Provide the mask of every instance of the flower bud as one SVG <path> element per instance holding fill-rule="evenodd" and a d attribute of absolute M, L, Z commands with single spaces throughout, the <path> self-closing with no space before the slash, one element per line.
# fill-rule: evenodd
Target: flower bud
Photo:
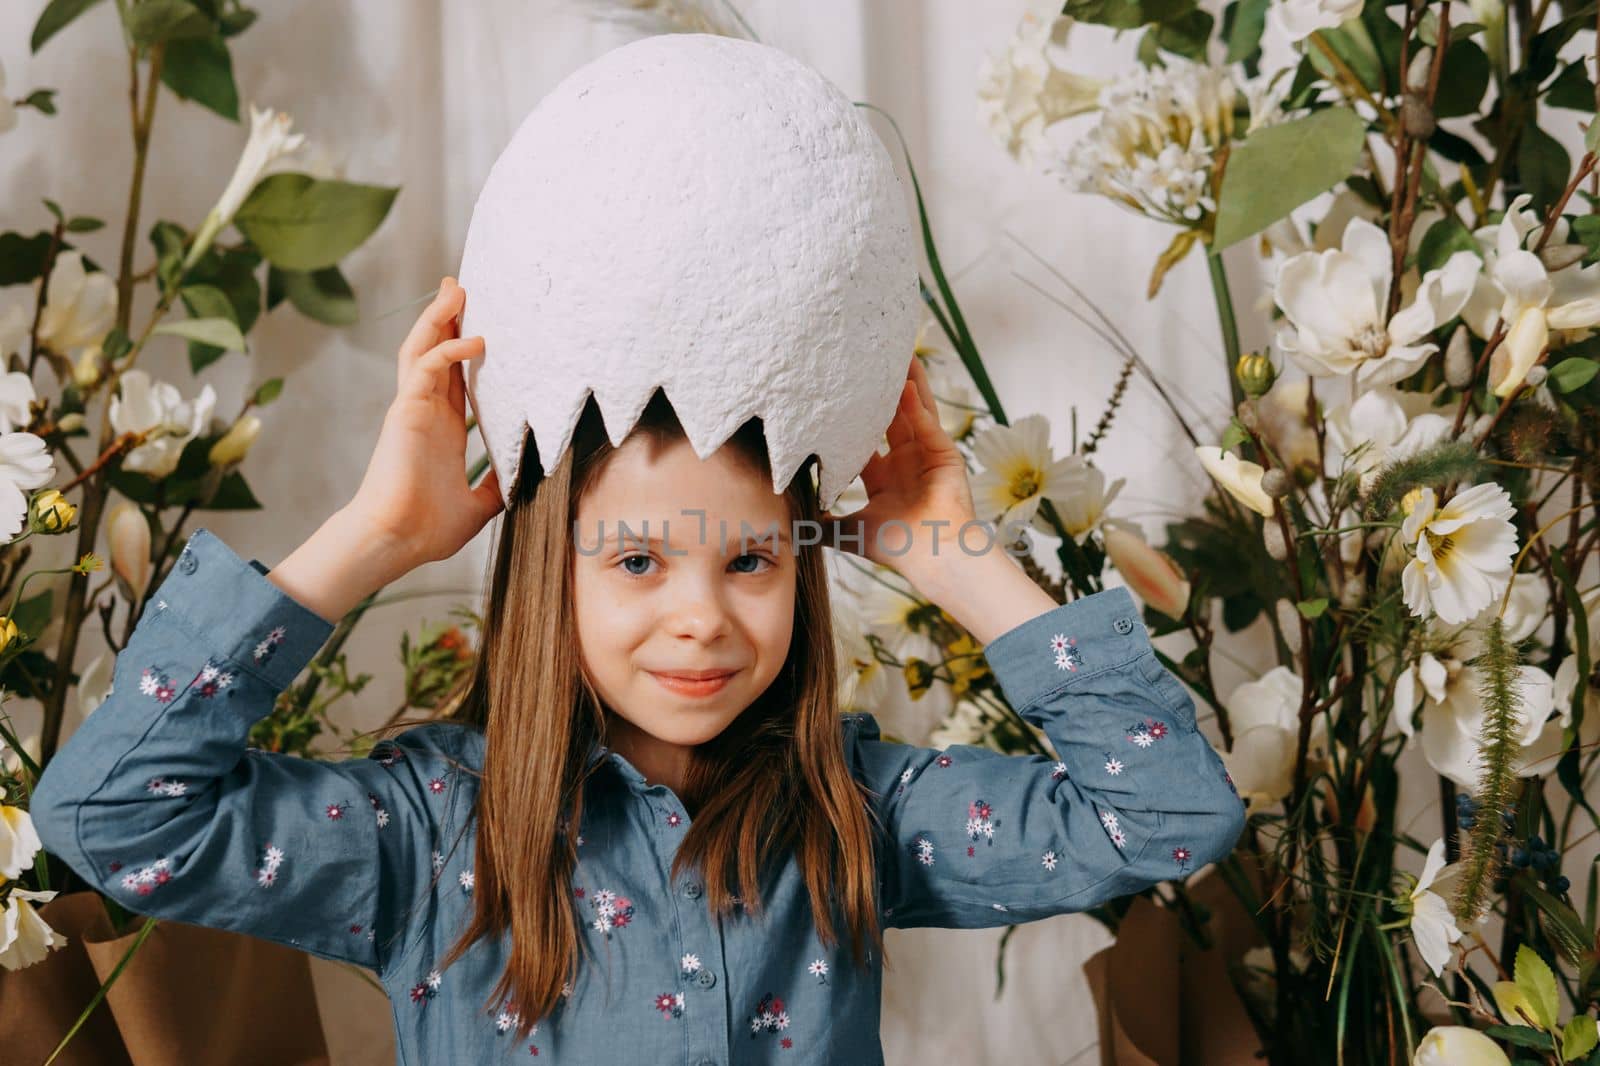
<path fill-rule="evenodd" d="M 260 419 L 252 414 L 246 414 L 233 424 L 227 433 L 214 444 L 208 454 L 211 465 L 220 467 L 237 464 L 244 459 L 261 429 Z"/>
<path fill-rule="evenodd" d="M 1444 363 L 1444 375 L 1449 386 L 1454 389 L 1464 390 L 1470 387 L 1475 367 L 1469 341 L 1468 328 L 1464 324 L 1458 326 L 1452 335 L 1447 348 Z"/>
<path fill-rule="evenodd" d="M 1118 524 L 1107 524 L 1102 531 L 1107 558 L 1142 601 L 1154 609 L 1175 619 L 1183 618 L 1190 598 L 1191 586 L 1186 577 L 1170 557 L 1148 544 L 1138 532 Z"/>
<path fill-rule="evenodd" d="M 1536 387 L 1544 383 L 1548 376 L 1548 370 L 1545 364 L 1537 364 L 1529 369 L 1524 379 L 1525 384 L 1531 387 Z"/>
<path fill-rule="evenodd" d="M 1401 111 L 1401 123 L 1408 136 L 1415 140 L 1426 140 L 1432 136 L 1436 126 L 1435 115 L 1425 98 L 1413 92 L 1407 92 L 1402 100 Z"/>
<path fill-rule="evenodd" d="M 76 516 L 77 510 L 62 493 L 55 489 L 48 489 L 39 493 L 34 497 L 29 520 L 30 527 L 34 532 L 44 534 L 55 534 L 67 531 Z"/>
<path fill-rule="evenodd" d="M 1263 524 L 1263 542 L 1268 555 L 1274 560 L 1281 562 L 1288 558 L 1288 548 L 1281 528 L 1276 521 L 1268 521 Z"/>
<path fill-rule="evenodd" d="M 1276 378 L 1276 371 L 1270 359 L 1261 353 L 1246 353 L 1240 357 L 1235 366 L 1235 373 L 1245 394 L 1250 397 L 1258 397 L 1270 390 Z"/>
<path fill-rule="evenodd" d="M 1472 422 L 1472 438 L 1475 440 L 1487 434 L 1494 421 L 1494 417 L 1491 413 L 1485 412 Z"/>
<path fill-rule="evenodd" d="M 0 616 L 0 652 L 6 651 L 20 637 L 20 632 L 10 616 Z"/>
<path fill-rule="evenodd" d="M 1285 496 L 1291 491 L 1292 483 L 1288 475 L 1280 468 L 1272 468 L 1263 474 L 1261 482 L 1262 490 L 1269 496 L 1276 498 L 1281 498 Z"/>
<path fill-rule="evenodd" d="M 914 656 L 906 660 L 903 669 L 911 700 L 918 700 L 926 693 L 931 684 L 933 673 L 933 667 L 927 662 Z"/>
<path fill-rule="evenodd" d="M 1275 603 L 1275 615 L 1284 640 L 1291 654 L 1298 655 L 1301 649 L 1301 639 L 1300 626 L 1302 618 L 1295 604 L 1286 598 L 1280 598 Z"/>
<path fill-rule="evenodd" d="M 1365 575 L 1361 573 L 1352 573 L 1347 576 L 1341 588 L 1339 598 L 1341 606 L 1348 610 L 1356 610 L 1360 608 L 1364 601 L 1367 589 Z"/>
<path fill-rule="evenodd" d="M 71 412 L 58 419 L 57 426 L 64 433 L 72 433 L 84 428 L 86 421 L 84 415 L 80 412 Z"/>
<path fill-rule="evenodd" d="M 151 538 L 149 525 L 137 506 L 124 502 L 113 509 L 108 522 L 108 535 L 112 569 L 123 585 L 124 594 L 135 603 L 142 597 L 151 574 Z"/>
<path fill-rule="evenodd" d="M 80 390 L 87 391 L 99 381 L 103 373 L 103 354 L 101 346 L 97 344 L 86 347 L 82 352 L 73 367 L 73 380 Z"/>
<path fill-rule="evenodd" d="M 1434 53 L 1432 46 L 1424 46 L 1415 53 L 1408 67 L 1405 82 L 1408 89 L 1419 93 L 1425 90 L 1429 81 Z"/>

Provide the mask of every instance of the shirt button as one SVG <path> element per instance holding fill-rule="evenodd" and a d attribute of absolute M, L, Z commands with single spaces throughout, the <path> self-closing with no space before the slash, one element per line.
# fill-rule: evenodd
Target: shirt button
<path fill-rule="evenodd" d="M 1119 617 L 1114 622 L 1114 629 L 1120 634 L 1128 634 L 1134 626 L 1132 620 L 1126 617 Z"/>
<path fill-rule="evenodd" d="M 716 982 L 716 976 L 710 969 L 702 969 L 695 978 L 697 984 L 702 988 L 708 989 L 714 986 Z"/>
<path fill-rule="evenodd" d="M 701 896 L 702 890 L 702 886 L 697 882 L 690 881 L 682 889 L 683 895 L 690 899 L 697 899 Z"/>
<path fill-rule="evenodd" d="M 197 567 L 197 561 L 192 550 L 181 553 L 178 561 L 178 565 L 181 571 L 185 574 L 193 574 Z"/>

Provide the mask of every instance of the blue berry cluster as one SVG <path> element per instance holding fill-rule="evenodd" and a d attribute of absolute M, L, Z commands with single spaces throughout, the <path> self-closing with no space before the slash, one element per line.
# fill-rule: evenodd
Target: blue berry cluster
<path fill-rule="evenodd" d="M 1457 793 L 1457 824 L 1463 830 L 1472 830 L 1475 826 L 1476 818 L 1480 805 L 1469 793 Z M 1515 829 L 1515 816 L 1516 806 L 1512 803 L 1501 816 L 1502 825 L 1507 833 Z"/>
<path fill-rule="evenodd" d="M 1548 848 L 1540 835 L 1533 835 L 1513 845 L 1502 839 L 1495 847 L 1514 869 L 1531 869 L 1537 872 L 1549 890 L 1558 895 L 1566 893 L 1570 887 L 1570 879 L 1560 874 L 1560 854 L 1555 848 Z M 1457 823 L 1462 830 L 1474 829 L 1480 804 L 1468 794 L 1460 793 L 1457 797 Z M 1515 830 L 1515 805 L 1511 805 L 1501 816 L 1503 827 L 1509 833 Z M 1504 879 L 1500 879 L 1495 886 L 1501 891 L 1505 890 Z"/>

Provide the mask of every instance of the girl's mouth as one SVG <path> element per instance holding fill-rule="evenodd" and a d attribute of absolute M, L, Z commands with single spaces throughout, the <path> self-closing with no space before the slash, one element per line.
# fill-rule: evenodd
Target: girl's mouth
<path fill-rule="evenodd" d="M 677 694 L 693 698 L 703 698 L 714 694 L 722 689 L 731 679 L 737 671 L 732 671 L 711 677 L 697 679 L 678 675 L 659 673 L 651 671 L 651 675 L 664 687 Z"/>

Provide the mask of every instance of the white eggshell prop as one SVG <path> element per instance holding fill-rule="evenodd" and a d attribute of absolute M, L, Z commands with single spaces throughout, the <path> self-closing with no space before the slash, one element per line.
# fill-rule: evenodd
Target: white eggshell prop
<path fill-rule="evenodd" d="M 550 471 L 568 446 L 588 393 L 594 392 L 611 442 L 622 443 L 658 385 L 663 388 L 697 455 L 704 460 L 753 415 L 763 418 L 775 492 L 782 492 L 810 452 L 818 453 L 822 505 L 829 508 L 873 455 L 892 417 L 909 367 L 920 310 L 917 267 L 907 199 L 884 146 L 848 99 L 820 74 L 777 48 L 713 35 L 667 33 L 616 48 L 567 77 L 526 117 L 488 174 L 470 222 L 458 278 L 468 294 L 460 334 L 484 336 L 485 352 L 467 365 L 465 381 L 484 442 L 508 505 L 519 473 L 524 426 L 531 427 L 542 469 Z"/>

